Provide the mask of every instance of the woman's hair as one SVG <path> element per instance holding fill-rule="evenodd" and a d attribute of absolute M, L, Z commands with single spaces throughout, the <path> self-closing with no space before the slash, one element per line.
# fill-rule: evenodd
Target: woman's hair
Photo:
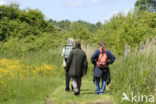
<path fill-rule="evenodd" d="M 100 43 L 100 47 L 105 48 L 106 46 L 105 42 L 101 41 Z"/>

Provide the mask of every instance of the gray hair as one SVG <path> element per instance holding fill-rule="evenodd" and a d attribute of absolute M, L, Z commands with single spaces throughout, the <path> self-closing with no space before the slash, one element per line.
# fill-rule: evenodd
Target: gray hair
<path fill-rule="evenodd" d="M 74 45 L 72 44 L 74 44 L 74 40 L 72 38 L 68 38 L 67 43 L 68 44 Z"/>

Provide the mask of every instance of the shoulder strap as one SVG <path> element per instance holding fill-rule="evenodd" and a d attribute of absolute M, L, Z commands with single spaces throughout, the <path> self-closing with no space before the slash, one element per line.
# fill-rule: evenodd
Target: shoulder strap
<path fill-rule="evenodd" d="M 103 50 L 105 51 L 103 52 L 102 49 L 99 48 L 100 53 L 107 53 L 106 52 L 107 49 Z"/>
<path fill-rule="evenodd" d="M 98 51 L 99 49 L 100 53 L 102 53 L 102 49 L 99 48 Z"/>
<path fill-rule="evenodd" d="M 65 44 L 65 52 L 66 50 L 67 44 L 66 46 Z"/>

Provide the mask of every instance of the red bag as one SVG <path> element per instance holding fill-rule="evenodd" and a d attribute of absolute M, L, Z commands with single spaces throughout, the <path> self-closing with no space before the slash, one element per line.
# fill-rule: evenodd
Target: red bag
<path fill-rule="evenodd" d="M 96 64 L 99 68 L 105 68 L 106 66 L 107 61 L 108 61 L 107 57 L 106 50 L 99 49 L 100 53 L 98 60 Z"/>

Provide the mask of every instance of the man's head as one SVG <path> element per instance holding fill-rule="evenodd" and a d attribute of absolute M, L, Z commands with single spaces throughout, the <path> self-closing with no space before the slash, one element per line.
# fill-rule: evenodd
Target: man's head
<path fill-rule="evenodd" d="M 102 41 L 100 43 L 100 47 L 104 49 L 106 48 L 106 44 Z"/>
<path fill-rule="evenodd" d="M 75 44 L 75 46 L 81 48 L 81 44 L 80 41 L 76 41 Z"/>

